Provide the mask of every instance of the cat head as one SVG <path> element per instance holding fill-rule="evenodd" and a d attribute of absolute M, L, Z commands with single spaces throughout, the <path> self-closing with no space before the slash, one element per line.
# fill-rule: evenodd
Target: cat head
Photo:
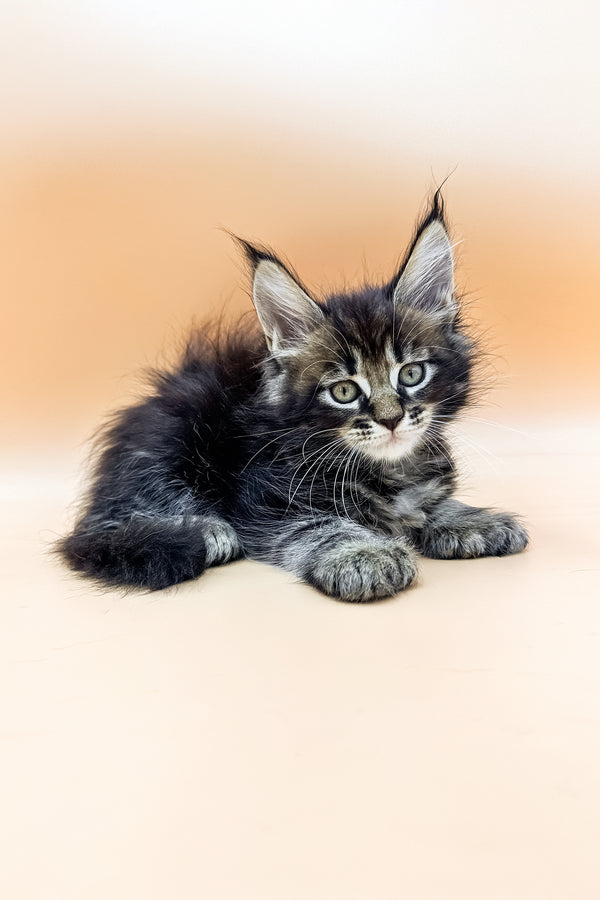
<path fill-rule="evenodd" d="M 370 459 L 394 462 L 414 452 L 465 403 L 468 395 L 473 343 L 461 332 L 455 291 L 453 253 L 440 204 L 436 202 L 418 229 L 401 267 L 388 284 L 329 296 L 323 303 L 312 298 L 297 276 L 273 254 L 244 243 L 253 268 L 253 301 L 270 351 L 263 384 L 264 402 L 276 408 L 283 422 L 301 422 L 309 429 L 318 430 L 341 447 L 352 447 Z"/>

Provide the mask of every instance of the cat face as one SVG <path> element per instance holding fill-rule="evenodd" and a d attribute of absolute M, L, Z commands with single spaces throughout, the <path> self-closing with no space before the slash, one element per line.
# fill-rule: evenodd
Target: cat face
<path fill-rule="evenodd" d="M 436 424 L 446 420 L 465 402 L 469 385 L 470 343 L 458 330 L 451 245 L 440 215 L 433 215 L 421 227 L 400 271 L 388 285 L 329 297 L 324 305 L 315 302 L 292 273 L 271 255 L 249 248 L 255 262 L 253 298 L 271 353 L 264 384 L 265 401 L 280 408 L 283 421 L 299 420 L 312 434 L 318 434 L 340 452 L 354 450 L 372 460 L 395 463 L 429 441 L 434 443 Z"/>
<path fill-rule="evenodd" d="M 406 308 L 399 321 L 395 321 L 394 310 L 384 291 L 329 298 L 329 320 L 312 330 L 294 350 L 282 351 L 272 360 L 279 372 L 268 382 L 271 401 L 279 406 L 283 420 L 300 417 L 314 432 L 319 431 L 332 440 L 340 439 L 346 445 L 374 460 L 397 461 L 412 453 L 428 440 L 432 440 L 438 423 L 445 420 L 465 401 L 469 380 L 469 359 L 460 336 L 426 313 Z"/>
<path fill-rule="evenodd" d="M 394 340 L 391 331 L 376 353 L 368 353 L 366 348 L 348 343 L 351 350 L 350 357 L 326 366 L 315 388 L 315 400 L 328 407 L 328 414 L 337 419 L 339 433 L 347 444 L 372 458 L 393 461 L 409 454 L 418 446 L 432 421 L 434 406 L 429 400 L 428 388 L 436 372 L 436 364 L 430 359 L 426 349 L 414 344 L 405 346 Z"/>

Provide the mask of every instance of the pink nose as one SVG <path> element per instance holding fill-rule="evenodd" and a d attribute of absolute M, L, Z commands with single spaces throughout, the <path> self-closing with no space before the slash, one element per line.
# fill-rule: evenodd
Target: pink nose
<path fill-rule="evenodd" d="M 393 432 L 396 427 L 402 419 L 402 414 L 397 416 L 393 418 L 380 419 L 376 421 Z"/>

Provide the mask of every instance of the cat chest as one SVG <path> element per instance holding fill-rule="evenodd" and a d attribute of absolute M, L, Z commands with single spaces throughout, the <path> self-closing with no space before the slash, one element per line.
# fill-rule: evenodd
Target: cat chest
<path fill-rule="evenodd" d="M 426 515 L 425 511 L 448 494 L 448 487 L 441 478 L 435 477 L 427 481 L 400 487 L 387 498 L 379 497 L 377 517 L 383 526 L 394 530 L 399 527 L 422 527 L 425 521 Z"/>

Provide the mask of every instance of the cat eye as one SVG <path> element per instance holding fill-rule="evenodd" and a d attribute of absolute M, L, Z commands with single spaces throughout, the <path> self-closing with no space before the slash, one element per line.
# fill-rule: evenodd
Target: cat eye
<path fill-rule="evenodd" d="M 354 381 L 347 380 L 338 382 L 330 387 L 330 394 L 336 402 L 344 404 L 356 400 L 360 393 L 360 389 Z"/>
<path fill-rule="evenodd" d="M 405 386 L 410 387 L 418 385 L 424 378 L 425 374 L 425 368 L 424 364 L 419 363 L 405 364 L 400 370 L 398 377 L 398 382 Z"/>

